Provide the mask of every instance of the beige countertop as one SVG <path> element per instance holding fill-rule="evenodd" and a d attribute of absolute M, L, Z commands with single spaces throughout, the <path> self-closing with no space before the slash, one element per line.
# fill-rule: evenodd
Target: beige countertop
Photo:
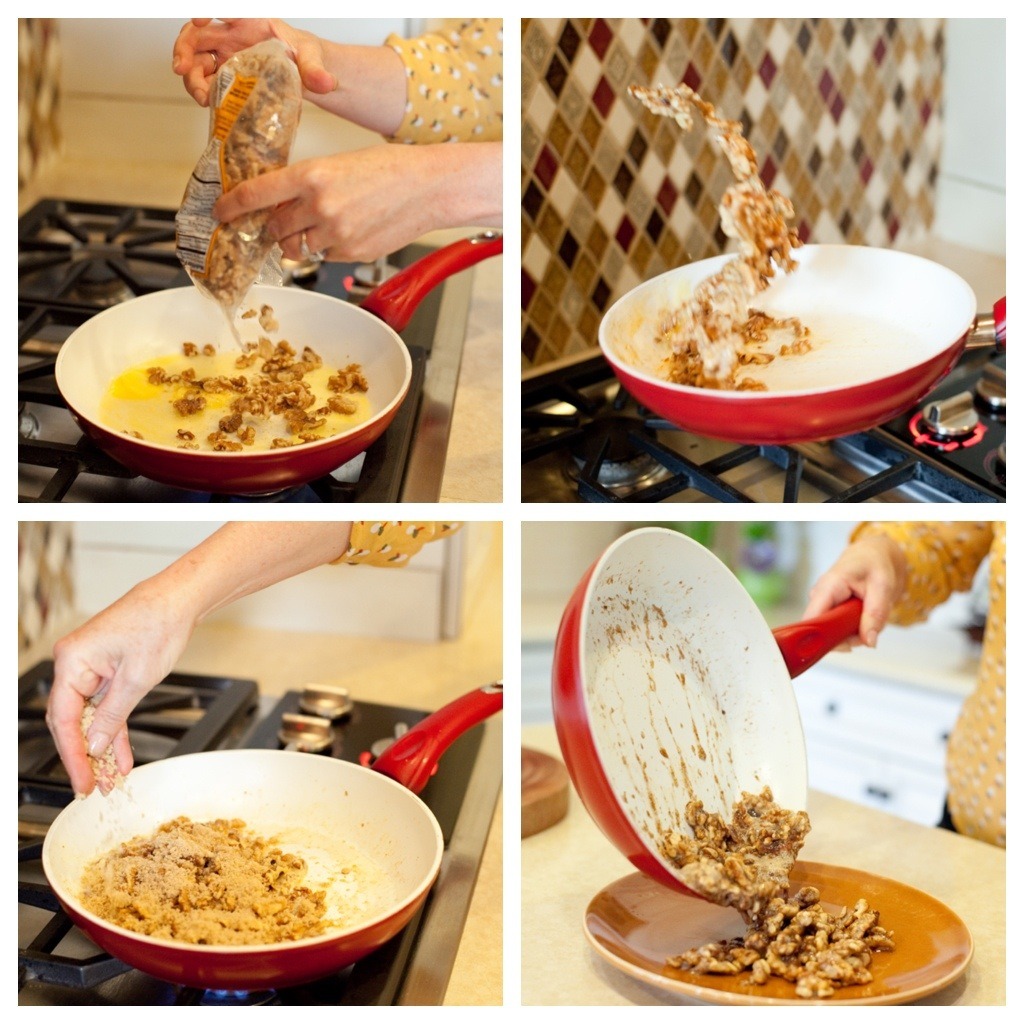
<path fill-rule="evenodd" d="M 262 695 L 276 695 L 311 684 L 346 685 L 354 699 L 433 709 L 502 675 L 500 572 L 489 573 L 467 612 L 465 627 L 458 639 L 435 643 L 389 641 L 333 634 L 254 630 L 238 626 L 201 624 L 175 668 L 179 671 L 255 679 Z M 492 822 L 457 957 L 445 996 L 445 1005 L 500 1005 L 502 1001 L 502 802 L 500 798 Z M 19 655 L 19 673 L 52 655 L 53 633 Z"/>
<path fill-rule="evenodd" d="M 500 502 L 502 498 L 501 416 L 502 344 L 502 257 L 488 259 L 468 272 L 474 275 L 467 329 L 453 411 L 445 471 L 441 483 L 441 502 Z M 18 193 L 19 216 L 42 197 L 177 208 L 192 168 L 191 163 L 150 162 L 135 164 L 77 159 L 57 161 Z M 475 232 L 470 230 L 434 232 L 420 240 L 426 245 L 440 245 Z"/>
<path fill-rule="evenodd" d="M 974 957 L 965 974 L 948 987 L 918 1002 L 922 1005 L 1005 1005 L 1006 957 L 1005 851 L 937 828 L 927 828 L 812 790 L 808 808 L 813 828 L 800 858 L 864 870 L 911 885 L 942 901 L 965 922 L 975 941 Z M 592 952 L 583 931 L 584 914 L 589 901 L 608 884 L 632 872 L 632 867 L 600 832 L 573 791 L 568 814 L 560 823 L 521 842 L 522 908 L 522 1000 L 524 1005 L 672 1005 L 689 1002 L 623 974 Z M 525 726 L 521 739 L 525 746 L 560 756 L 553 725 Z"/>

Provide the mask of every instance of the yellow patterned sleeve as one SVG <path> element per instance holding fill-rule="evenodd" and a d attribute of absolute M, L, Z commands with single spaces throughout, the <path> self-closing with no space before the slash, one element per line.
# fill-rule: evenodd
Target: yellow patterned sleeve
<path fill-rule="evenodd" d="M 407 99 L 403 121 L 391 139 L 398 142 L 422 144 L 458 141 L 497 141 L 503 138 L 503 40 L 501 19 L 476 19 L 465 22 L 450 30 L 430 33 L 408 40 L 392 35 L 385 41 L 399 56 L 405 67 L 407 82 Z"/>
<path fill-rule="evenodd" d="M 442 522 L 380 521 L 355 521 L 352 526 L 348 550 L 332 564 L 367 565 L 382 567 L 400 567 L 406 565 L 427 543 L 450 535 L 460 529 L 461 523 Z"/>
<path fill-rule="evenodd" d="M 953 592 L 969 590 L 982 560 L 989 552 L 993 543 L 993 524 L 989 522 L 901 522 L 861 524 L 853 533 L 850 540 L 879 535 L 889 536 L 905 552 L 908 564 L 908 576 L 906 588 L 893 610 L 890 621 L 900 626 L 923 621 L 933 609 L 949 598 Z"/>

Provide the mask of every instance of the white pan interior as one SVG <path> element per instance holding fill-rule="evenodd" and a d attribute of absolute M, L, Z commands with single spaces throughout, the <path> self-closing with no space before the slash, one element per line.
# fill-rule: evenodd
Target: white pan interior
<path fill-rule="evenodd" d="M 683 814 L 688 800 L 701 799 L 707 809 L 729 816 L 742 791 L 755 792 L 770 784 L 778 804 L 793 810 L 806 807 L 806 756 L 801 723 L 791 680 L 775 640 L 756 605 L 727 567 L 704 547 L 679 533 L 661 528 L 643 528 L 628 533 L 609 548 L 591 577 L 580 641 L 590 730 L 608 782 L 638 834 L 656 857 L 659 838 L 669 828 L 691 835 Z"/>
<path fill-rule="evenodd" d="M 778 358 L 765 365 L 744 367 L 743 375 L 762 382 L 772 392 L 809 391 L 848 387 L 891 376 L 919 365 L 956 342 L 971 326 L 977 309 L 974 293 L 960 277 L 939 264 L 898 251 L 845 245 L 808 245 L 793 252 L 799 266 L 788 275 L 780 273 L 752 305 L 777 318 L 797 317 L 810 329 L 811 353 Z M 688 301 L 696 284 L 718 270 L 730 257 L 723 256 L 686 265 L 642 284 L 615 303 L 600 326 L 601 346 L 609 357 L 659 380 L 659 369 L 667 353 L 655 336 L 671 311 Z M 793 338 L 781 331 L 765 351 L 775 351 Z M 755 392 L 720 392 L 738 397 L 760 394 Z"/>
<path fill-rule="evenodd" d="M 117 305 L 91 318 L 74 332 L 63 345 L 56 364 L 57 384 L 68 403 L 85 418 L 100 424 L 99 403 L 113 380 L 131 366 L 162 355 L 180 353 L 183 343 L 190 340 L 200 347 L 208 343 L 232 352 L 238 348 L 221 308 L 195 287 L 163 290 Z M 368 397 L 375 417 L 399 400 L 411 378 L 411 361 L 403 343 L 392 330 L 368 312 L 336 298 L 287 287 L 254 286 L 247 297 L 245 307 L 271 306 L 280 327 L 270 335 L 271 341 L 287 340 L 299 353 L 306 344 L 319 354 L 327 365 L 342 368 L 353 362 L 360 363 L 369 384 Z M 256 342 L 263 331 L 256 318 L 236 320 L 243 342 Z"/>
<path fill-rule="evenodd" d="M 83 869 L 92 860 L 135 836 L 150 833 L 167 821 L 184 814 L 195 821 L 240 818 L 257 834 L 275 838 L 284 850 L 303 856 L 309 866 L 309 884 L 327 887 L 329 915 L 342 921 L 342 931 L 358 930 L 412 900 L 434 880 L 444 845 L 436 820 L 419 798 L 385 776 L 349 763 L 308 754 L 269 750 L 238 750 L 180 756 L 132 770 L 123 786 L 104 798 L 98 791 L 66 808 L 52 826 L 44 844 L 43 867 L 56 892 L 77 902 Z"/>

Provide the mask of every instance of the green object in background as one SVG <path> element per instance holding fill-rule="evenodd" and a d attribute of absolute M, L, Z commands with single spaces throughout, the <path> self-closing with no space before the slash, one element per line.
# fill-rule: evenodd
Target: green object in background
<path fill-rule="evenodd" d="M 763 609 L 768 609 L 779 603 L 786 595 L 788 587 L 787 574 L 779 568 L 779 547 L 776 524 L 769 522 L 754 522 L 743 525 L 736 575 L 757 605 Z"/>

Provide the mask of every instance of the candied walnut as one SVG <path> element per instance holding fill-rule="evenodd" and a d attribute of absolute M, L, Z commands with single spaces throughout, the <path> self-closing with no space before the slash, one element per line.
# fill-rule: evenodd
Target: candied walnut
<path fill-rule="evenodd" d="M 196 344 L 189 342 L 184 342 L 182 347 L 183 349 L 183 354 L 187 357 L 194 357 L 199 354 L 199 350 Z"/>
<path fill-rule="evenodd" d="M 240 413 L 235 412 L 228 416 L 221 418 L 218 424 L 220 431 L 227 433 L 234 433 L 238 431 L 242 424 L 242 417 Z"/>
<path fill-rule="evenodd" d="M 176 446 L 181 449 L 194 450 L 200 450 L 200 446 L 198 442 L 192 441 L 188 441 L 183 443 Z"/>
<path fill-rule="evenodd" d="M 179 428 L 176 435 L 178 439 L 188 441 L 195 441 L 195 436 L 193 432 L 182 428 Z"/>
<path fill-rule="evenodd" d="M 184 416 L 195 415 L 206 407 L 206 399 L 198 389 L 190 388 L 183 397 L 176 400 L 171 403 L 173 407 L 180 415 Z"/>
<path fill-rule="evenodd" d="M 240 314 L 241 319 L 251 319 L 257 317 L 257 312 L 255 308 L 250 308 Z"/>
<path fill-rule="evenodd" d="M 168 382 L 168 376 L 165 369 L 161 367 L 149 367 L 146 372 L 148 383 L 155 385 L 159 385 Z"/>
<path fill-rule="evenodd" d="M 810 826 L 805 812 L 789 812 L 776 805 L 767 786 L 758 797 L 745 792 L 734 808 L 731 822 L 704 811 L 701 801 L 690 801 L 685 816 L 694 833 L 692 838 L 668 831 L 663 837 L 661 850 L 680 870 L 685 885 L 716 903 L 737 908 L 749 925 L 744 936 L 693 948 L 666 960 L 669 966 L 694 972 L 735 975 L 749 969 L 752 983 L 762 985 L 773 975 L 793 983 L 799 998 L 828 998 L 838 987 L 870 983 L 872 953 L 895 949 L 892 933 L 879 926 L 879 915 L 861 898 L 852 910 L 845 908 L 833 915 L 820 904 L 820 892 L 810 885 L 789 893 L 789 873 Z"/>
<path fill-rule="evenodd" d="M 256 435 L 255 427 L 250 425 L 241 429 L 236 433 L 243 445 L 247 446 L 251 446 L 254 444 Z"/>
<path fill-rule="evenodd" d="M 202 352 L 205 356 L 211 356 L 216 354 L 216 349 L 214 345 L 208 343 L 203 346 Z"/>
<path fill-rule="evenodd" d="M 273 439 L 271 443 L 271 448 L 274 449 L 284 448 L 293 446 L 295 442 L 285 438 L 278 437 Z"/>
<path fill-rule="evenodd" d="M 735 907 L 747 921 L 757 920 L 764 906 L 788 886 L 789 874 L 810 827 L 806 813 L 783 810 L 774 803 L 770 788 L 765 787 L 758 796 L 744 792 L 734 808 L 732 819 L 726 824 L 719 815 L 705 811 L 702 801 L 691 801 L 686 807 L 686 820 L 693 830 L 693 837 L 669 831 L 662 837 L 661 852 L 680 870 L 684 884 L 720 905 Z"/>

